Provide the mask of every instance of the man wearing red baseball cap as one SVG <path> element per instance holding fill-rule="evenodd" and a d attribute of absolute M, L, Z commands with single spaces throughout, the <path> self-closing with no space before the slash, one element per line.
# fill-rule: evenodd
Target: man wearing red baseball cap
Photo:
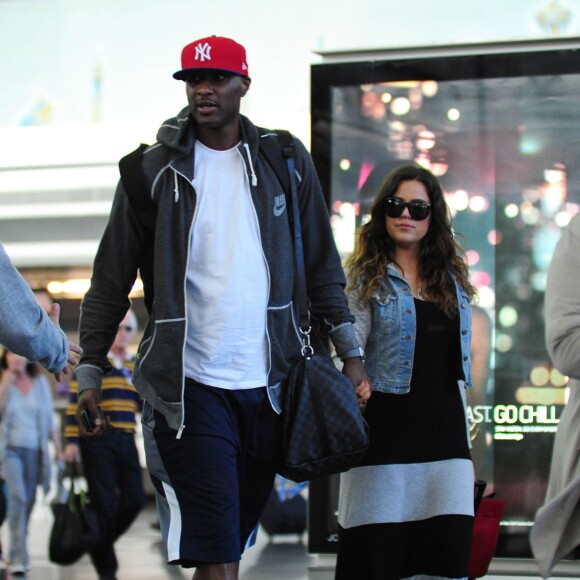
<path fill-rule="evenodd" d="M 223 37 L 211 36 L 191 43 L 183 48 L 181 57 L 182 69 L 173 74 L 173 78 L 186 81 L 189 73 L 203 69 L 222 70 L 242 76 L 248 77 L 248 66 L 246 60 L 246 52 L 244 47 L 231 39 Z"/>
<path fill-rule="evenodd" d="M 150 315 L 134 364 L 133 381 L 145 401 L 142 418 L 148 468 L 155 487 L 161 528 L 169 563 L 196 568 L 194 579 L 237 579 L 240 556 L 253 543 L 260 515 L 269 496 L 281 457 L 280 391 L 293 361 L 300 356 L 301 345 L 293 300 L 294 272 L 293 239 L 286 207 L 291 201 L 263 153 L 264 140 L 278 141 L 276 133 L 257 127 L 239 111 L 251 84 L 245 48 L 230 38 L 211 36 L 190 43 L 182 50 L 181 67 L 173 76 L 185 82 L 188 106 L 160 126 L 156 143 L 144 151 L 142 165 L 146 179 L 145 198 L 153 201 L 154 231 L 149 230 L 120 181 L 108 224 L 95 259 L 91 287 L 83 300 L 80 333 L 84 354 L 76 371 L 79 395 L 78 414 L 86 408 L 95 426 L 85 436 L 100 436 L 106 429 L 106 420 L 97 406 L 102 374 L 108 370 L 106 354 L 129 304 L 128 295 L 139 269 L 146 285 L 145 299 Z M 344 292 L 345 279 L 330 227 L 325 201 L 310 157 L 303 144 L 295 139 L 296 169 L 311 312 L 345 364 L 344 371 L 356 386 L 367 378 Z M 370 391 L 358 389 L 362 401 L 369 397 Z"/>

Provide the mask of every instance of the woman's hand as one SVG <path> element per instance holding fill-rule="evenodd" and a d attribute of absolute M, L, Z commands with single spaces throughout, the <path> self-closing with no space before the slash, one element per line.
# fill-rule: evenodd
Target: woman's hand
<path fill-rule="evenodd" d="M 371 395 L 372 389 L 363 361 L 360 357 L 353 357 L 344 360 L 343 372 L 351 381 L 355 387 L 360 409 L 364 410 L 366 406 L 367 402 Z"/>

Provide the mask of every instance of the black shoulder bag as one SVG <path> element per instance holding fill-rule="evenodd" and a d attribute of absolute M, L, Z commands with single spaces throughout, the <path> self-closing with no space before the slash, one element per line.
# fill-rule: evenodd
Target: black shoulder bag
<path fill-rule="evenodd" d="M 65 471 L 70 484 L 69 491 L 65 501 L 58 497 L 52 505 L 54 520 L 49 539 L 49 558 L 51 562 L 61 565 L 69 565 L 75 563 L 85 554 L 89 552 L 95 547 L 99 540 L 98 521 L 96 509 L 90 503 L 88 495 L 83 488 L 79 488 L 75 482 L 78 472 L 78 466 L 74 464 L 67 464 Z"/>
<path fill-rule="evenodd" d="M 285 385 L 282 407 L 283 419 L 283 442 L 284 464 L 279 473 L 288 479 L 299 482 L 343 472 L 356 465 L 363 458 L 368 446 L 368 427 L 360 411 L 354 387 L 349 379 L 337 369 L 331 359 L 315 352 L 310 341 L 310 324 L 301 226 L 297 192 L 293 144 L 291 135 L 284 131 L 278 131 L 279 140 L 289 171 L 295 254 L 296 281 L 294 293 L 298 302 L 300 331 L 303 344 L 300 358 L 294 362 Z"/>

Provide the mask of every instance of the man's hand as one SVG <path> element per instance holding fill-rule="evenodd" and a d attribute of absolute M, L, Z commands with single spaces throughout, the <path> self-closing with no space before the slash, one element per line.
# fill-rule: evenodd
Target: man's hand
<path fill-rule="evenodd" d="M 63 379 L 63 375 L 69 375 L 73 367 L 78 363 L 78 357 L 74 355 L 82 355 L 82 348 L 68 340 L 69 348 L 69 352 L 68 354 L 67 363 L 63 369 L 55 374 L 56 381 L 61 383 Z M 55 327 L 60 328 L 59 320 L 60 310 L 60 305 L 56 303 L 51 306 L 50 317 Z"/>
<path fill-rule="evenodd" d="M 356 392 L 360 409 L 364 410 L 372 392 L 371 384 L 361 357 L 353 357 L 344 360 L 343 372 L 351 381 L 356 388 Z"/>
<path fill-rule="evenodd" d="M 79 426 L 80 435 L 84 437 L 95 437 L 103 435 L 110 427 L 110 422 L 108 417 L 103 414 L 99 406 L 100 398 L 100 394 L 97 388 L 91 388 L 83 391 L 79 394 L 78 398 L 76 418 Z M 86 411 L 93 425 L 93 430 L 88 430 L 82 417 L 82 411 Z"/>

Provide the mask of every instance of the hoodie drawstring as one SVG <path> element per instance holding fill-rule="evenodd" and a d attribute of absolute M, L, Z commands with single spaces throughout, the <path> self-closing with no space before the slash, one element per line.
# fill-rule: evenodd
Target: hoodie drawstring
<path fill-rule="evenodd" d="M 257 177 L 255 173 L 251 157 L 249 145 L 250 144 L 244 143 L 244 145 L 246 152 L 250 168 L 251 176 L 251 183 L 253 187 L 257 186 Z"/>
<path fill-rule="evenodd" d="M 174 192 L 175 196 L 174 197 L 174 202 L 178 204 L 179 198 L 178 178 L 176 170 L 175 172 L 174 170 L 174 185 L 175 183 Z"/>

